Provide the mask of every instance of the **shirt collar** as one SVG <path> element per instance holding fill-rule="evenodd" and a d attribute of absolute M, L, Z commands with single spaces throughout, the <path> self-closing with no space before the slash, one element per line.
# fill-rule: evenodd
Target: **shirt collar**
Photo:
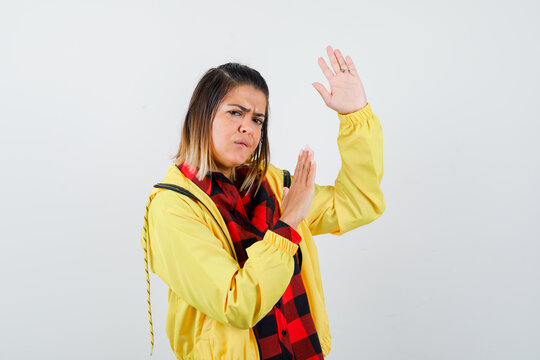
<path fill-rule="evenodd" d="M 193 182 L 200 188 L 208 195 L 210 195 L 212 186 L 212 180 L 208 173 L 206 175 L 201 181 L 196 176 L 199 169 L 198 166 L 194 168 L 188 165 L 184 162 L 180 163 L 182 164 L 176 165 L 181 172 L 189 179 Z"/>
<path fill-rule="evenodd" d="M 217 181 L 221 183 L 227 183 L 232 185 L 236 185 L 228 179 L 223 173 L 216 171 L 208 171 L 205 177 L 201 180 L 197 179 L 196 175 L 199 169 L 199 167 L 194 168 L 188 165 L 184 162 L 180 163 L 182 164 L 177 165 L 178 169 L 189 179 L 202 189 L 206 194 L 210 196 L 212 189 L 213 180 Z M 239 187 L 247 174 L 248 168 L 249 167 L 244 166 L 236 168 L 236 182 L 237 187 Z"/>

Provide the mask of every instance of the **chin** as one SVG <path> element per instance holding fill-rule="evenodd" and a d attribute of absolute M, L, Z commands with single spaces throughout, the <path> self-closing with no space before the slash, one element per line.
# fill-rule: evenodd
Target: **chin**
<path fill-rule="evenodd" d="M 236 167 L 234 168 L 244 165 L 247 161 L 247 160 L 243 162 L 239 161 L 232 161 L 230 162 L 231 166 L 229 167 Z"/>

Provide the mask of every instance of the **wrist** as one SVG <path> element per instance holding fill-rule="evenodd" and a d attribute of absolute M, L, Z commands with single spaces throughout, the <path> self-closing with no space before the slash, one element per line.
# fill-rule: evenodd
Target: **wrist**
<path fill-rule="evenodd" d="M 291 218 L 286 216 L 282 216 L 279 220 L 285 223 L 291 227 L 296 230 L 299 224 L 300 223 L 296 221 Z"/>

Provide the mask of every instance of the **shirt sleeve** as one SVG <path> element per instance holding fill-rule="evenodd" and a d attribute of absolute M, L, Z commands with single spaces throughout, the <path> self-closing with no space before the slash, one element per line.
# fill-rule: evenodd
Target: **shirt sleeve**
<path fill-rule="evenodd" d="M 294 270 L 294 256 L 299 246 L 279 233 L 280 228 L 275 231 L 268 230 L 261 241 L 256 242 L 246 249 L 248 257 L 242 268 L 224 247 L 222 241 L 216 237 L 203 216 L 193 209 L 193 200 L 185 198 L 175 192 L 165 190 L 158 193 L 149 205 L 148 216 L 148 249 L 150 268 L 182 299 L 208 316 L 224 324 L 241 329 L 248 329 L 254 326 L 269 312 L 285 291 L 292 277 Z"/>
<path fill-rule="evenodd" d="M 341 158 L 341 168 L 333 185 L 323 186 L 315 184 L 315 193 L 309 212 L 305 219 L 310 230 L 313 235 L 328 233 L 340 235 L 358 227 L 369 223 L 378 218 L 384 211 L 386 206 L 385 199 L 380 186 L 383 175 L 383 138 L 380 120 L 372 111 L 371 107 L 368 102 L 365 107 L 355 112 L 347 114 L 337 114 L 340 122 L 337 143 Z"/>
<path fill-rule="evenodd" d="M 286 223 L 280 220 L 278 220 L 272 229 L 272 231 L 288 239 L 292 242 L 296 244 L 299 244 L 302 239 L 298 232 L 292 227 L 290 226 Z"/>

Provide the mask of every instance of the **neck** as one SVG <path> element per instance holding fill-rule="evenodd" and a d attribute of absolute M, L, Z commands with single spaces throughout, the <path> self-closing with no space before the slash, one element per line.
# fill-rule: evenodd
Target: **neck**
<path fill-rule="evenodd" d="M 225 169 L 218 168 L 214 171 L 216 171 L 220 172 L 232 182 L 232 175 L 234 170 L 233 168 Z"/>

